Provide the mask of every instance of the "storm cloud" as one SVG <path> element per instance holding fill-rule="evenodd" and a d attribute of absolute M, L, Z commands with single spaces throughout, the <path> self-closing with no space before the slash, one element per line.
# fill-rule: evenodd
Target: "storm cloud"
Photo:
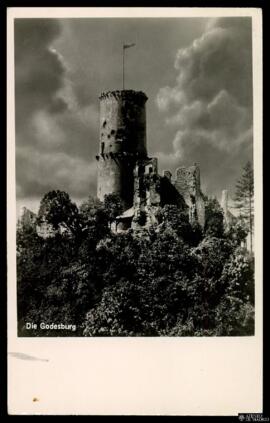
<path fill-rule="evenodd" d="M 52 189 L 59 189 L 68 190 L 71 195 L 77 197 L 84 196 L 94 188 L 96 183 L 95 166 L 93 159 L 94 152 L 88 139 L 96 138 L 94 121 L 98 119 L 98 111 L 89 103 L 83 107 L 79 106 L 72 88 L 72 82 L 69 77 L 69 68 L 63 57 L 53 46 L 62 33 L 61 22 L 56 19 L 17 19 L 15 23 L 15 84 L 16 106 L 16 162 L 17 198 L 40 197 Z"/>
<path fill-rule="evenodd" d="M 30 199 L 36 199 L 37 204 L 46 192 L 53 189 L 61 189 L 67 192 L 75 199 L 83 199 L 96 192 L 96 170 L 95 155 L 98 148 L 99 114 L 99 94 L 103 91 L 122 88 L 122 45 L 126 42 L 135 42 L 137 46 L 126 53 L 126 88 L 144 91 L 148 97 L 147 106 L 147 142 L 149 155 L 158 157 L 160 173 L 164 168 L 173 171 L 178 167 L 195 163 L 200 163 L 202 185 L 207 194 L 219 196 L 222 189 L 227 188 L 232 192 L 241 172 L 242 165 L 252 157 L 252 47 L 250 18 L 234 18 L 212 19 L 202 18 L 152 19 L 15 19 L 15 79 L 16 111 L 16 165 L 17 199 L 20 204 L 29 204 Z"/>
<path fill-rule="evenodd" d="M 179 49 L 176 54 L 174 67 L 177 74 L 175 86 L 166 86 L 160 89 L 156 99 L 159 110 L 164 116 L 165 125 L 169 128 L 174 130 L 174 136 L 171 142 L 171 153 L 157 152 L 162 164 L 168 166 L 172 163 L 177 164 L 198 162 L 201 167 L 204 185 L 209 194 L 219 195 L 221 180 L 225 188 L 233 188 L 241 166 L 252 157 L 252 61 L 251 38 L 251 20 L 247 18 L 226 18 L 209 21 L 204 33 L 187 47 Z"/>
<path fill-rule="evenodd" d="M 29 119 L 26 119 L 36 111 L 41 109 L 50 112 L 60 111 L 64 110 L 67 106 L 63 99 L 56 95 L 63 86 L 63 80 L 65 73 L 65 68 L 58 55 L 50 47 L 51 43 L 60 35 L 61 31 L 60 23 L 56 20 L 30 19 L 16 19 L 15 24 L 15 70 L 16 116 L 16 122 L 19 131 L 22 125 Z"/>

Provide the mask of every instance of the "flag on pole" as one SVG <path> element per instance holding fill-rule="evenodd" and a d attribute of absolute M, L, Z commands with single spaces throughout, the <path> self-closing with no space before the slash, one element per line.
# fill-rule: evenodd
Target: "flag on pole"
<path fill-rule="evenodd" d="M 135 43 L 130 43 L 132 44 L 125 44 L 123 45 L 123 49 L 125 49 L 135 46 Z"/>

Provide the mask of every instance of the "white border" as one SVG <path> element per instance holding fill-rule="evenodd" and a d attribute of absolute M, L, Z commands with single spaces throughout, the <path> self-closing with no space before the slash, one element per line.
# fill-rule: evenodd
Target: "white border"
<path fill-rule="evenodd" d="M 8 368 L 8 405 L 10 414 L 68 414 L 175 415 L 235 415 L 242 412 L 262 412 L 262 406 L 262 17 L 260 9 L 228 8 L 92 8 L 9 8 L 7 15 L 8 46 L 7 50 L 8 74 L 7 87 L 8 91 L 7 186 L 8 191 L 7 202 L 8 278 L 8 350 L 31 355 L 49 361 L 26 360 L 10 357 Z M 255 183 L 255 249 L 256 263 L 255 267 L 256 289 L 256 328 L 254 337 L 197 338 L 16 338 L 16 230 L 14 88 L 14 52 L 13 23 L 15 17 L 77 17 L 121 17 L 125 18 L 166 17 L 215 17 L 219 16 L 251 16 L 253 24 L 253 76 L 254 98 L 254 161 Z M 39 400 L 33 402 L 34 396 Z"/>

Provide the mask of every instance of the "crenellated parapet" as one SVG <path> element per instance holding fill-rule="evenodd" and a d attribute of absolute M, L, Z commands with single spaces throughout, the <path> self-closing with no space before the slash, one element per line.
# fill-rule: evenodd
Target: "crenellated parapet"
<path fill-rule="evenodd" d="M 99 97 L 100 101 L 105 100 L 114 99 L 117 101 L 125 100 L 135 102 L 139 104 L 145 104 L 148 98 L 145 93 L 141 91 L 127 90 L 112 90 L 114 91 L 110 91 L 102 92 Z"/>

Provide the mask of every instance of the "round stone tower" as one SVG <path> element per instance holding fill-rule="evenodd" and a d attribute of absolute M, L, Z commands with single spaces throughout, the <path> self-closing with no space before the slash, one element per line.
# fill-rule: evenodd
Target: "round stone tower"
<path fill-rule="evenodd" d="M 101 94 L 100 99 L 100 150 L 96 158 L 98 162 L 98 172 L 97 197 L 103 202 L 105 194 L 117 194 L 122 198 L 125 209 L 131 207 L 133 202 L 133 170 L 137 159 L 147 157 L 146 138 L 146 117 L 145 104 L 147 100 L 147 96 L 142 92 L 130 90 L 123 90 L 121 91 L 111 91 Z"/>

